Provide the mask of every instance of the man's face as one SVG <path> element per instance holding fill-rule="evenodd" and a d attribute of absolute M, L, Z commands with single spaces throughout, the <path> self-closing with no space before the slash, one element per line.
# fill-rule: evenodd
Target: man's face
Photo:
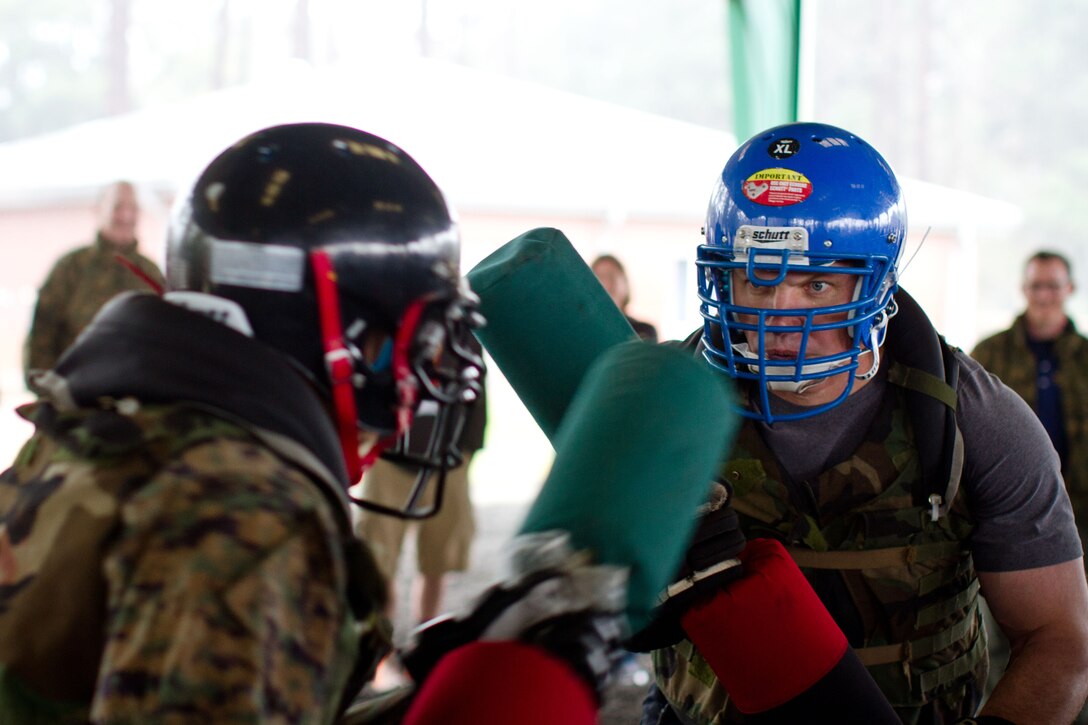
<path fill-rule="evenodd" d="M 743 270 L 733 270 L 731 283 L 734 305 L 769 310 L 801 310 L 845 304 L 852 301 L 857 280 L 857 275 L 829 272 L 805 273 L 795 272 L 787 274 L 781 283 L 771 286 L 762 286 L 751 281 Z M 847 382 L 847 376 L 843 374 L 820 379 L 800 393 L 775 390 L 775 394 L 798 405 L 818 405 L 830 402 L 841 394 Z M 805 354 L 808 359 L 843 353 L 852 348 L 853 344 L 848 327 L 839 327 L 834 329 L 813 331 L 809 336 Z M 764 353 L 767 360 L 795 361 L 798 356 L 805 333 L 767 331 L 764 336 Z M 765 322 L 770 326 L 802 326 L 806 320 L 802 315 L 770 315 Z M 848 319 L 845 313 L 817 315 L 813 320 L 816 325 Z M 758 331 L 744 331 L 750 351 L 759 354 Z M 758 322 L 756 315 L 736 315 L 741 323 L 754 324 Z M 757 279 L 773 279 L 777 276 L 774 272 L 756 270 Z M 787 373 L 790 368 L 772 368 L 770 372 Z M 843 267 L 840 262 L 831 267 Z"/>
<path fill-rule="evenodd" d="M 135 191 L 130 184 L 117 184 L 109 189 L 103 197 L 100 208 L 100 225 L 99 230 L 104 238 L 115 245 L 121 246 L 130 244 L 136 240 L 136 230 L 139 214 L 139 207 Z"/>
<path fill-rule="evenodd" d="M 1042 323 L 1051 322 L 1064 322 L 1065 316 L 1064 307 L 1066 300 L 1073 292 L 1073 287 L 1065 264 L 1060 259 L 1035 259 L 1028 264 L 1025 270 L 1023 292 L 1027 301 L 1027 314 L 1030 320 Z"/>

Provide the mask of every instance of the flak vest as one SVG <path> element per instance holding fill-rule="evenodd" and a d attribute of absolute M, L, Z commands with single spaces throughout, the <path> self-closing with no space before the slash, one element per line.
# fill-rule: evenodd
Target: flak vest
<path fill-rule="evenodd" d="M 745 423 L 720 475 L 734 487 L 734 505 L 746 536 L 780 539 L 846 633 L 859 656 L 905 724 L 950 721 L 972 713 L 986 678 L 989 660 L 978 600 L 979 584 L 966 540 L 974 528 L 957 485 L 941 507 L 920 505 L 913 490 L 920 479 L 920 460 L 907 408 L 906 392 L 913 369 L 894 363 L 889 370 L 889 387 L 866 438 L 850 458 L 822 473 L 815 481 L 791 484 L 752 422 Z M 699 724 L 742 722 L 744 717 L 729 703 L 729 697 L 692 644 L 688 640 L 653 654 L 658 686 L 679 715 Z"/>

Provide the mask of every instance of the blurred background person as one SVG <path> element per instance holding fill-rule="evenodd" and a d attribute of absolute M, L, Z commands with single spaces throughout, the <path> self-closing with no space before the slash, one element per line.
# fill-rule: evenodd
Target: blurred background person
<path fill-rule="evenodd" d="M 1038 251 L 1027 260 L 1024 269 L 1022 291 L 1028 305 L 1008 329 L 984 339 L 973 349 L 972 356 L 1025 400 L 1039 417 L 1060 457 L 1063 477 L 1072 503 L 1081 539 L 1088 547 L 1088 339 L 1079 334 L 1073 321 L 1066 312 L 1066 302 L 1075 290 L 1069 260 L 1061 254 L 1051 251 Z"/>
<path fill-rule="evenodd" d="M 610 254 L 602 254 L 594 259 L 591 265 L 592 270 L 606 291 L 625 316 L 638 336 L 643 340 L 654 343 L 658 342 L 658 334 L 654 325 L 631 317 L 627 312 L 627 307 L 630 301 L 630 286 L 624 266 L 616 257 Z"/>
<path fill-rule="evenodd" d="M 156 264 L 139 253 L 136 233 L 140 209 L 134 184 L 119 180 L 105 188 L 100 196 L 98 208 L 98 226 L 94 243 L 69 251 L 56 262 L 39 291 L 28 336 L 24 348 L 24 377 L 29 387 L 30 371 L 51 369 L 61 354 L 75 339 L 106 301 L 123 291 L 162 289 L 163 276 Z"/>
<path fill-rule="evenodd" d="M 1008 329 L 983 339 L 970 354 L 987 369 L 995 374 L 1029 404 L 1044 426 L 1061 460 L 1062 475 L 1073 507 L 1077 527 L 1083 546 L 1088 547 L 1088 394 L 1088 341 L 1077 330 L 1066 310 L 1066 302 L 1075 290 L 1069 259 L 1058 252 L 1042 250 L 1030 256 L 1024 265 L 1022 291 L 1027 305 Z M 1008 644 L 996 627 L 989 627 L 991 633 L 990 657 L 993 664 L 988 689 L 992 688 L 1009 656 Z M 1088 723 L 1087 705 L 1077 718 L 1076 723 Z"/>

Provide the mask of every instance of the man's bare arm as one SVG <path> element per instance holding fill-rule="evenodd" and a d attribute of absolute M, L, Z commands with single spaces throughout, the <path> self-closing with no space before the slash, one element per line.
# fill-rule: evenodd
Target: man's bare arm
<path fill-rule="evenodd" d="M 1073 720 L 1088 696 L 1088 592 L 1082 558 L 1060 564 L 1011 572 L 980 572 L 979 576 L 983 593 L 997 622 L 1010 641 L 1011 655 L 1008 667 L 981 714 L 999 716 L 1016 723 L 1067 723 Z"/>

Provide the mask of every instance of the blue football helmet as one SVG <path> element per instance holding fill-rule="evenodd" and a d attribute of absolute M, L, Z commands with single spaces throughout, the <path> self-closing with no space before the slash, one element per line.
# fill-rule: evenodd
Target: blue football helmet
<path fill-rule="evenodd" d="M 742 415 L 770 422 L 814 416 L 844 401 L 858 380 L 874 376 L 879 366 L 879 352 L 889 319 L 896 313 L 897 266 L 904 244 L 907 217 L 900 187 L 890 166 L 868 143 L 842 128 L 816 123 L 793 123 L 772 128 L 748 140 L 730 157 L 713 189 L 708 208 L 704 244 L 698 247 L 697 266 L 704 356 L 711 365 L 734 378 L 754 384 L 748 405 L 740 408 Z M 750 284 L 760 287 L 778 286 L 790 272 L 851 275 L 856 277 L 852 301 L 829 307 L 778 309 L 739 306 L 734 299 L 734 272 L 743 273 Z M 817 382 L 836 375 L 847 375 L 845 388 L 835 400 L 796 412 L 772 414 L 769 390 L 801 392 Z M 806 355 L 811 333 L 845 327 L 853 344 L 838 354 Z M 801 333 L 799 348 L 794 359 L 768 354 L 767 334 Z"/>

